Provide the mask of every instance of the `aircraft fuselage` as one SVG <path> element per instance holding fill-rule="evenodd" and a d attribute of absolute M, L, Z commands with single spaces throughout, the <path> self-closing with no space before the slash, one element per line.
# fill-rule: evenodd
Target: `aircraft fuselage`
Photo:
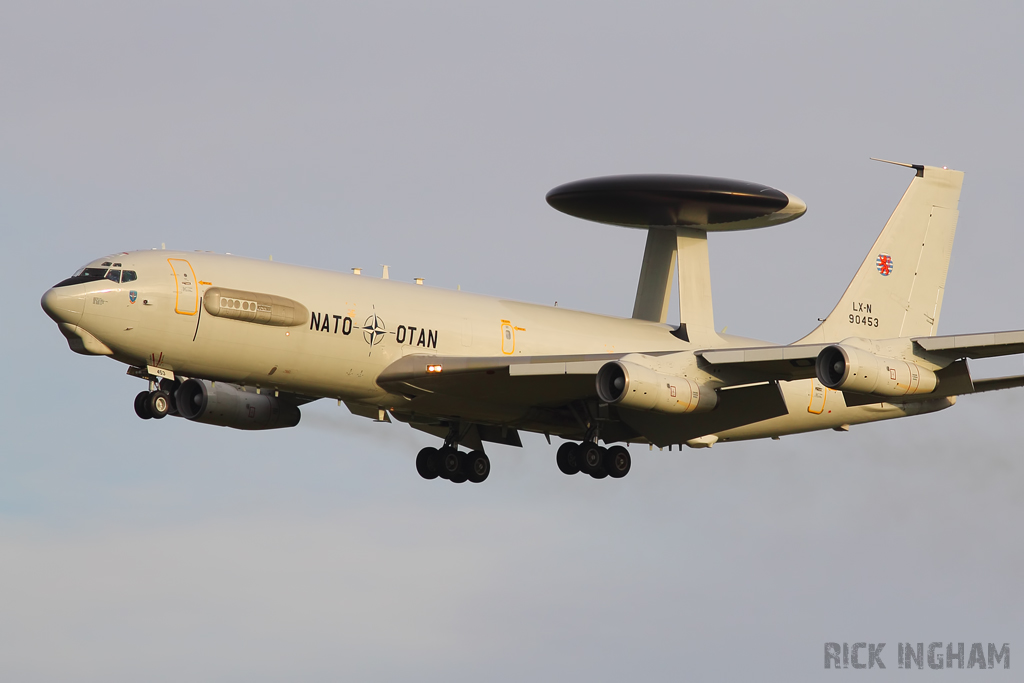
<path fill-rule="evenodd" d="M 692 351 L 700 347 L 673 336 L 669 325 L 513 301 L 368 276 L 347 274 L 209 252 L 131 251 L 98 260 L 88 267 L 133 272 L 137 278 L 126 282 L 104 279 L 56 287 L 44 294 L 43 305 L 79 352 L 106 355 L 134 367 L 155 366 L 176 374 L 317 398 L 325 397 L 401 411 L 410 398 L 385 391 L 376 382 L 383 369 L 409 354 L 472 357 L 498 357 L 641 353 L 673 359 L 675 373 L 714 386 L 723 382 L 700 367 Z M 761 438 L 847 425 L 949 407 L 951 399 L 907 405 L 883 403 L 847 408 L 839 392 L 825 390 L 812 379 L 780 383 L 790 414 L 717 433 L 717 440 Z M 441 418 L 457 414 L 463 419 L 561 434 L 576 434 L 578 427 L 543 423 L 525 407 L 495 396 L 451 405 L 420 403 L 413 410 Z M 268 324 L 209 313 L 204 296 L 226 290 L 280 297 L 301 304 L 306 314 L 290 324 Z M 715 346 L 750 346 L 758 341 L 721 334 Z M 244 298 L 221 297 L 220 305 L 257 306 Z"/>

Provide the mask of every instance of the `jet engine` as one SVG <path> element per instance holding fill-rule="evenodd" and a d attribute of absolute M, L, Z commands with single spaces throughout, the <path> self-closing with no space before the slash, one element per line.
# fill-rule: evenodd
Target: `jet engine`
<path fill-rule="evenodd" d="M 175 403 L 179 414 L 192 421 L 247 430 L 276 429 L 297 426 L 301 416 L 298 407 L 277 397 L 250 392 L 229 384 L 211 382 L 206 380 L 190 379 L 182 383 L 175 393 Z"/>
<path fill-rule="evenodd" d="M 837 344 L 828 346 L 820 352 L 816 360 L 816 372 L 818 380 L 825 386 L 832 389 L 885 396 L 899 396 L 928 393 L 935 389 L 937 382 L 934 372 L 907 361 L 879 357 L 869 352 L 846 345 Z"/>
<path fill-rule="evenodd" d="M 713 389 L 688 379 L 661 374 L 649 368 L 627 361 L 612 361 L 600 367 L 596 379 L 597 394 L 603 402 L 628 408 L 666 413 L 686 413 L 711 411 L 717 404 L 717 394 Z"/>

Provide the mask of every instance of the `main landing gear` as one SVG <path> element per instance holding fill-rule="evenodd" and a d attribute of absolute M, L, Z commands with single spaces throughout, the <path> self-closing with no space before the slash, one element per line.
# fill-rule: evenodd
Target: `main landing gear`
<path fill-rule="evenodd" d="M 176 409 L 173 397 L 176 383 L 165 379 L 157 385 L 154 381 L 150 383 L 151 390 L 138 393 L 134 401 L 134 408 L 137 415 L 143 419 L 161 419 L 169 414 L 176 414 Z"/>
<path fill-rule="evenodd" d="M 475 483 L 483 482 L 488 476 L 490 471 L 489 459 L 485 453 L 481 451 L 462 452 L 453 446 L 446 445 L 439 449 L 428 447 L 421 450 L 418 454 L 416 460 L 416 468 L 421 477 L 428 480 L 440 477 L 456 483 L 470 482 Z"/>
<path fill-rule="evenodd" d="M 572 475 L 582 472 L 588 474 L 595 479 L 599 479 L 609 476 L 613 478 L 622 478 L 629 472 L 631 465 L 631 459 L 628 449 L 618 445 L 607 448 L 601 447 L 593 441 L 585 441 L 578 444 L 570 442 L 563 443 L 559 448 L 556 455 L 556 462 L 560 471 L 567 475 Z"/>

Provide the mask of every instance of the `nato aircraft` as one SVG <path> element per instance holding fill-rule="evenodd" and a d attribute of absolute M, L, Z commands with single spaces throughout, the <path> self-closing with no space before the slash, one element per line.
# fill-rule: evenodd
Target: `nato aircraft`
<path fill-rule="evenodd" d="M 401 421 L 442 441 L 417 453 L 416 469 L 423 478 L 482 483 L 491 471 L 485 444 L 520 446 L 523 430 L 565 440 L 556 450 L 554 462 L 563 474 L 621 478 L 631 470 L 630 444 L 701 448 L 732 441 L 771 438 L 818 430 L 847 431 L 851 425 L 934 412 L 954 406 L 957 396 L 1024 385 L 1024 376 L 974 379 L 967 359 L 1024 353 L 1024 330 L 936 336 L 964 173 L 932 166 L 899 164 L 915 171 L 911 183 L 832 312 L 804 337 L 790 344 L 772 344 L 715 331 L 708 252 L 708 233 L 776 226 L 804 215 L 807 206 L 797 197 L 764 185 L 728 179 L 677 175 L 636 175 L 593 178 L 561 185 L 546 195 L 550 206 L 578 218 L 648 231 L 631 318 L 622 318 L 442 289 L 380 277 L 335 272 L 217 253 L 152 250 L 122 252 L 96 259 L 44 293 L 41 304 L 76 353 L 114 358 L 149 386 L 134 398 L 135 413 L 144 420 L 174 416 L 195 422 L 249 430 L 295 427 L 303 404 L 326 397 L 345 404 L 353 414 L 381 422 Z M 680 325 L 666 323 L 673 281 L 677 281 Z"/>

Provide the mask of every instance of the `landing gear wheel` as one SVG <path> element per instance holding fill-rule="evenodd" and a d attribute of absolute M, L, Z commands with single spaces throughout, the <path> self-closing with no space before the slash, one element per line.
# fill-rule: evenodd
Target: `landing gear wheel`
<path fill-rule="evenodd" d="M 459 480 L 461 474 L 461 481 L 466 481 L 466 476 L 462 469 L 462 460 L 461 455 L 456 448 L 449 447 L 445 447 L 439 450 L 439 463 L 438 472 L 441 477 L 460 483 Z"/>
<path fill-rule="evenodd" d="M 149 392 L 143 391 L 136 396 L 134 400 L 134 409 L 138 417 L 142 419 L 150 419 L 153 417 L 149 412 L 147 405 L 147 401 L 149 397 Z"/>
<path fill-rule="evenodd" d="M 627 475 L 631 467 L 631 457 L 628 450 L 621 446 L 614 446 L 608 449 L 604 457 L 603 468 L 612 478 L 621 478 Z"/>
<path fill-rule="evenodd" d="M 595 479 L 602 479 L 608 476 L 608 473 L 604 466 L 604 462 L 606 462 L 608 455 L 608 449 L 602 447 L 598 447 L 598 451 L 600 455 L 600 464 L 589 472 L 590 476 Z"/>
<path fill-rule="evenodd" d="M 602 469 L 602 456 L 601 449 L 596 443 L 590 442 L 584 442 L 575 448 L 575 459 L 581 471 L 592 475 L 596 472 Z"/>
<path fill-rule="evenodd" d="M 147 410 L 154 419 L 161 419 L 167 415 L 170 409 L 170 396 L 165 392 L 159 390 L 150 393 L 146 401 Z"/>
<path fill-rule="evenodd" d="M 481 483 L 488 477 L 490 469 L 489 458 L 481 451 L 472 451 L 465 456 L 465 469 L 469 481 L 473 483 Z"/>
<path fill-rule="evenodd" d="M 566 442 L 559 447 L 556 454 L 556 463 L 559 469 L 563 474 L 572 475 L 579 473 L 580 468 L 576 461 L 575 452 L 577 448 L 577 444 L 570 442 Z"/>
<path fill-rule="evenodd" d="M 417 471 L 421 477 L 427 480 L 432 480 L 439 476 L 437 467 L 439 458 L 438 450 L 430 446 L 419 451 L 416 458 L 416 467 Z"/>

